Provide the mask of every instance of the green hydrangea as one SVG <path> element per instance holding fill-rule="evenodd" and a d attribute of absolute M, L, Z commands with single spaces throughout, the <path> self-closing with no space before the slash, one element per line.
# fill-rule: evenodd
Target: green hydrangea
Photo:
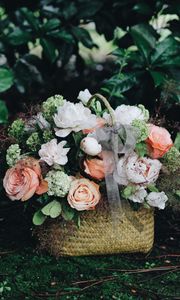
<path fill-rule="evenodd" d="M 20 160 L 21 156 L 21 150 L 18 144 L 14 144 L 12 145 L 7 149 L 6 156 L 6 161 L 8 165 L 9 166 L 11 167 L 15 165 L 18 160 Z"/>
<path fill-rule="evenodd" d="M 45 143 L 46 143 L 52 140 L 54 137 L 52 130 L 48 130 L 50 129 L 46 130 L 43 132 L 43 139 Z"/>
<path fill-rule="evenodd" d="M 43 101 L 42 108 L 42 112 L 44 117 L 47 121 L 51 122 L 54 115 L 57 111 L 57 109 L 58 107 L 63 105 L 64 100 L 62 95 L 56 95 L 49 97 L 44 103 Z"/>
<path fill-rule="evenodd" d="M 41 144 L 41 141 L 39 136 L 38 133 L 35 132 L 34 134 L 33 132 L 27 140 L 26 143 L 30 150 L 35 151 L 36 151 Z"/>
<path fill-rule="evenodd" d="M 144 120 L 146 123 L 149 119 L 149 111 L 143 106 L 145 105 L 139 104 L 138 106 L 142 111 L 144 115 Z"/>
<path fill-rule="evenodd" d="M 51 170 L 47 175 L 46 179 L 48 183 L 48 195 L 51 196 L 63 197 L 66 196 L 70 188 L 70 185 L 71 181 L 69 176 L 63 172 L 58 170 Z"/>
<path fill-rule="evenodd" d="M 25 125 L 24 121 L 22 119 L 18 119 L 14 121 L 9 128 L 8 134 L 10 134 L 8 135 L 18 140 L 20 140 L 22 137 L 24 133 Z"/>
<path fill-rule="evenodd" d="M 145 140 L 146 140 L 147 136 L 148 138 L 149 132 L 148 127 L 145 121 L 140 120 L 136 119 L 134 121 L 133 119 L 132 126 L 133 126 L 137 128 L 138 130 L 138 136 L 137 143 L 139 143 Z"/>
<path fill-rule="evenodd" d="M 173 173 L 174 172 L 178 170 L 179 169 L 180 171 L 180 153 L 176 147 L 171 147 L 169 151 L 163 156 L 162 160 L 163 164 L 167 167 L 169 171 Z"/>

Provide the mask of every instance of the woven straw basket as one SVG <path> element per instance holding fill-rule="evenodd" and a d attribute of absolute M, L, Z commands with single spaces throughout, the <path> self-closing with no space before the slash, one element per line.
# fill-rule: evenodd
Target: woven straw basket
<path fill-rule="evenodd" d="M 60 256 L 74 256 L 111 254 L 127 252 L 139 252 L 146 253 L 152 249 L 154 237 L 154 215 L 153 210 L 142 208 L 136 212 L 132 210 L 129 205 L 124 205 L 123 213 L 117 212 L 117 218 L 113 222 L 107 202 L 108 201 L 103 200 L 94 211 L 84 212 L 81 216 L 81 224 L 79 229 L 74 222 L 63 222 L 62 219 L 50 220 L 38 228 L 35 233 L 39 241 L 40 248 L 46 250 L 57 257 Z"/>

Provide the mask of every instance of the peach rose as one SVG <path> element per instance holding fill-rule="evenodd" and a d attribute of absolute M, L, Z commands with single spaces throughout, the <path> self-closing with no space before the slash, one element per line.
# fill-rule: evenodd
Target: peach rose
<path fill-rule="evenodd" d="M 82 179 L 77 179 L 72 182 L 71 185 L 69 193 L 67 197 L 68 202 L 71 207 L 79 211 L 88 210 L 93 210 L 94 208 L 98 203 L 101 197 L 101 195 L 99 191 L 99 185 L 98 185 L 92 181 L 89 180 L 84 178 L 80 178 Z"/>
<path fill-rule="evenodd" d="M 102 118 L 97 118 L 97 123 L 96 127 L 92 128 L 85 129 L 83 130 L 83 134 L 87 134 L 92 133 L 98 128 L 100 128 L 104 127 L 105 123 L 106 125 L 106 120 Z"/>
<path fill-rule="evenodd" d="M 8 197 L 12 200 L 18 200 L 25 201 L 31 198 L 35 193 L 40 195 L 48 191 L 48 183 L 44 180 L 43 179 L 41 173 L 41 169 L 38 160 L 35 159 L 31 157 L 20 160 L 14 167 L 13 167 L 7 170 L 3 181 L 3 185 L 6 191 Z"/>
<path fill-rule="evenodd" d="M 158 158 L 162 157 L 173 145 L 173 143 L 171 139 L 171 137 L 168 131 L 164 128 L 150 124 L 149 128 L 150 132 L 148 138 L 147 137 L 146 142 L 148 149 L 148 153 L 150 157 L 155 159 Z"/>
<path fill-rule="evenodd" d="M 114 164 L 112 152 L 108 151 L 103 151 L 97 156 L 100 158 L 87 159 L 84 161 L 84 165 L 85 169 L 84 168 L 85 173 L 89 175 L 93 178 L 99 180 L 100 180 L 104 179 L 105 175 L 105 173 L 111 174 L 113 172 L 114 168 Z M 103 158 L 106 159 L 106 167 L 103 160 L 103 159 Z"/>

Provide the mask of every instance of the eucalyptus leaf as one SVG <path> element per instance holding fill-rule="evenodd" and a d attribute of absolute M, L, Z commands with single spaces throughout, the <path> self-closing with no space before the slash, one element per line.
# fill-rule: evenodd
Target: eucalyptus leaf
<path fill-rule="evenodd" d="M 59 216 L 60 215 L 62 210 L 61 205 L 58 201 L 54 201 L 53 205 L 50 210 L 50 216 L 51 218 L 55 218 Z"/>
<path fill-rule="evenodd" d="M 35 225 L 39 226 L 43 224 L 46 219 L 46 217 L 42 212 L 40 209 L 39 211 L 35 212 L 34 217 L 33 215 L 33 220 L 32 220 L 34 225 Z"/>

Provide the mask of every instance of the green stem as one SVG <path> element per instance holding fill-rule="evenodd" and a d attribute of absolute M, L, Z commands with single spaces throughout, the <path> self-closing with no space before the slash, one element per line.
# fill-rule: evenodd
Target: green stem
<path fill-rule="evenodd" d="M 92 96 L 89 100 L 87 104 L 88 108 L 90 106 L 94 98 L 97 98 L 102 101 L 105 106 L 108 110 L 109 113 L 111 117 L 113 127 L 114 125 L 115 127 L 116 122 L 114 112 L 111 106 L 108 101 L 105 97 L 98 93 L 97 93 L 93 95 Z"/>

